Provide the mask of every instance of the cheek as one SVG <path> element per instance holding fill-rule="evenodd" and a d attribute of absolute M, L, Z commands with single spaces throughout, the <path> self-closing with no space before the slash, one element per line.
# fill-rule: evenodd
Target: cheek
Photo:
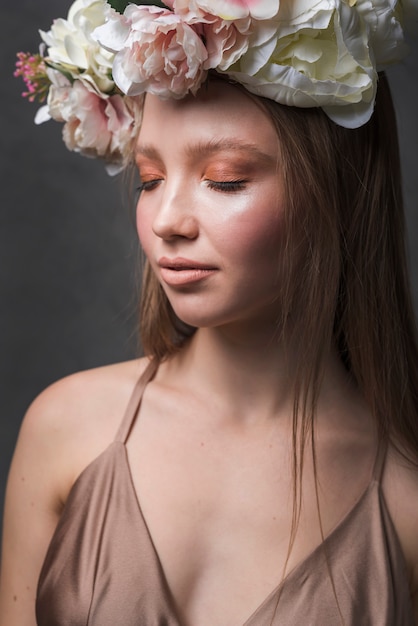
<path fill-rule="evenodd" d="M 282 204 L 275 192 L 264 197 L 262 202 L 256 197 L 252 198 L 234 212 L 226 211 L 216 225 L 216 246 L 220 252 L 226 253 L 231 260 L 248 263 L 254 263 L 258 265 L 266 259 L 273 261 L 272 255 L 278 255 L 280 250 L 284 232 L 284 212 Z"/>
<path fill-rule="evenodd" d="M 152 225 L 152 221 L 151 216 L 144 211 L 142 211 L 138 204 L 136 212 L 136 226 L 139 239 L 142 247 L 146 255 L 148 256 L 150 245 L 152 235 L 153 237 Z"/>

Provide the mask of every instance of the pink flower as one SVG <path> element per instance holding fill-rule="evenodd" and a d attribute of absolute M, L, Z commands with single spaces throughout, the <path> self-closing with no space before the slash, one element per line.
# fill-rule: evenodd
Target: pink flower
<path fill-rule="evenodd" d="M 47 70 L 45 62 L 43 58 L 40 54 L 35 54 L 21 52 L 17 53 L 18 60 L 16 63 L 16 69 L 14 73 L 15 77 L 22 77 L 27 89 L 21 96 L 27 97 L 30 102 L 34 102 L 37 98 L 41 103 L 46 99 L 50 83 L 47 74 Z"/>
<path fill-rule="evenodd" d="M 68 149 L 90 157 L 102 157 L 107 163 L 115 166 L 109 173 L 114 173 L 126 163 L 131 154 L 140 120 L 141 103 L 128 97 L 102 94 L 97 93 L 91 83 L 78 80 L 72 84 L 58 72 L 51 70 L 51 77 L 53 81 L 49 92 L 47 105 L 38 111 L 35 121 L 41 123 L 51 118 L 60 122 L 64 122 L 63 137 Z"/>
<path fill-rule="evenodd" d="M 234 22 L 227 21 L 217 17 L 206 14 L 203 19 L 202 25 L 208 58 L 205 64 L 205 69 L 210 69 L 215 68 L 219 71 L 224 71 L 239 59 L 248 50 L 249 42 L 249 34 L 251 26 L 251 20 L 247 19 Z"/>
<path fill-rule="evenodd" d="M 180 14 L 184 14 L 188 12 L 195 13 L 201 12 L 208 13 L 227 21 L 249 18 L 260 20 L 270 19 L 277 15 L 279 8 L 280 0 L 174 0 L 173 4 L 176 12 Z"/>
<path fill-rule="evenodd" d="M 68 149 L 93 157 L 103 157 L 110 163 L 122 163 L 128 159 L 135 136 L 135 120 L 133 110 L 128 108 L 127 100 L 119 95 L 104 97 L 97 95 L 90 86 L 85 86 L 81 81 L 75 81 L 70 96 L 70 105 L 66 111 L 67 117 L 63 132 L 63 138 Z"/>
<path fill-rule="evenodd" d="M 194 28 L 203 30 L 203 36 L 208 54 L 208 58 L 204 66 L 205 69 L 216 69 L 221 72 L 225 71 L 247 52 L 249 46 L 259 46 L 272 37 L 277 32 L 277 24 L 270 18 L 277 15 L 280 0 L 174 0 L 173 4 L 176 12 L 183 20 Z"/>
<path fill-rule="evenodd" d="M 189 92 L 196 93 L 206 75 L 204 67 L 208 54 L 201 38 L 202 26 L 193 27 L 182 20 L 180 16 L 170 11 L 152 6 L 138 6 L 131 4 L 125 10 L 124 16 L 113 15 L 107 23 L 96 30 L 96 35 L 99 41 L 104 47 L 117 53 L 113 64 L 113 78 L 120 89 L 126 94 L 131 96 L 149 92 L 163 97 L 182 98 Z"/>

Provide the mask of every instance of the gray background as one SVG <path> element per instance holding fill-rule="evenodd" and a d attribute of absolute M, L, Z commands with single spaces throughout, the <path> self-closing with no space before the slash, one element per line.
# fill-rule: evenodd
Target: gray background
<path fill-rule="evenodd" d="M 0 178 L 1 182 L 0 229 L 0 504 L 2 500 L 8 467 L 21 420 L 30 402 L 46 385 L 71 372 L 131 357 L 137 353 L 136 322 L 138 256 L 132 206 L 123 201 L 122 182 L 107 176 L 101 163 L 68 152 L 61 141 L 61 125 L 52 121 L 36 127 L 32 120 L 38 107 L 19 97 L 24 83 L 12 77 L 16 51 L 37 51 L 39 43 L 38 28 L 48 30 L 53 18 L 66 16 L 70 2 L 66 0 L 21 0 L 15 2 L 0 0 L 0 68 Z M 418 189 L 416 155 L 418 136 L 418 41 L 414 40 L 410 57 L 389 73 L 398 114 L 402 154 L 414 299 L 418 304 L 418 220 L 417 203 Z"/>

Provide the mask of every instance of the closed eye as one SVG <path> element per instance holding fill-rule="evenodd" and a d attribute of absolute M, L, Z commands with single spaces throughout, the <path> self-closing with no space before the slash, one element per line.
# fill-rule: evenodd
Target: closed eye
<path fill-rule="evenodd" d="M 207 179 L 206 182 L 208 187 L 217 191 L 224 192 L 233 192 L 238 191 L 244 189 L 247 181 L 241 179 L 237 180 L 225 181 L 215 181 Z"/>
<path fill-rule="evenodd" d="M 148 181 L 143 181 L 137 188 L 137 192 L 139 196 L 142 192 L 150 191 L 154 189 L 158 184 L 162 180 L 160 179 L 152 179 Z"/>

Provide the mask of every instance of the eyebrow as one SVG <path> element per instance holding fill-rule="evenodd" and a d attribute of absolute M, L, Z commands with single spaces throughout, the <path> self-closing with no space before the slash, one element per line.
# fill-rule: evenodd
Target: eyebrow
<path fill-rule="evenodd" d="M 191 144 L 186 147 L 186 153 L 189 158 L 194 159 L 220 152 L 243 152 L 251 154 L 254 157 L 269 164 L 277 162 L 277 157 L 266 153 L 261 150 L 254 144 L 237 139 L 224 138 L 212 139 L 208 141 L 201 141 Z M 155 159 L 161 158 L 157 148 L 150 144 L 139 144 L 136 150 L 136 154 Z"/>

